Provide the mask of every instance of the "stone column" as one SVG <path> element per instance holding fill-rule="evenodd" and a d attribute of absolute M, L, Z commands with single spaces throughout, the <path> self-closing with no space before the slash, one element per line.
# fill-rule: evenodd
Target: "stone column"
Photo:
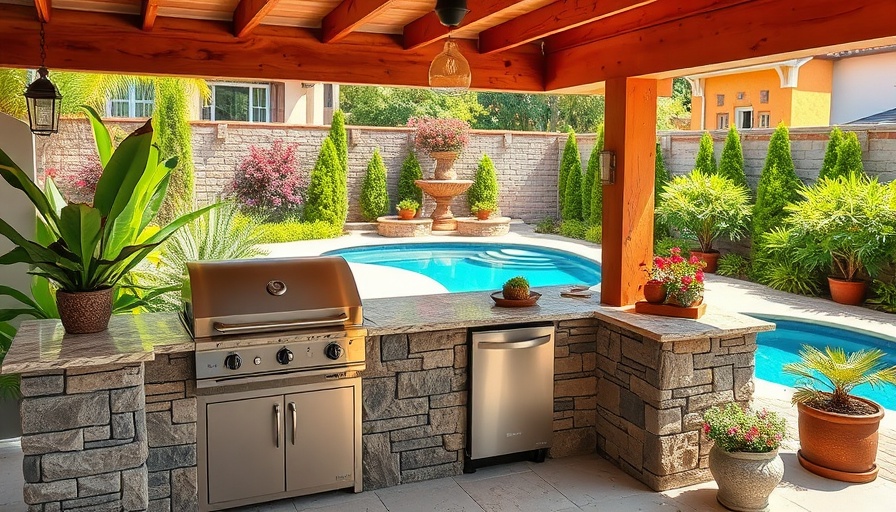
<path fill-rule="evenodd" d="M 23 397 L 21 412 L 23 433 L 21 444 L 25 456 L 23 466 L 25 480 L 24 499 L 31 511 L 142 511 L 148 508 L 147 477 L 147 445 L 143 364 L 130 365 L 112 365 L 27 375 L 23 376 L 21 386 Z"/>

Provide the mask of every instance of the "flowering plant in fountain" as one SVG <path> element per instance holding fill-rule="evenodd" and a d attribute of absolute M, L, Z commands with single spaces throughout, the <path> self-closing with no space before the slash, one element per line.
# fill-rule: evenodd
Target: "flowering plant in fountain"
<path fill-rule="evenodd" d="M 705 263 L 695 256 L 685 259 L 681 254 L 681 248 L 675 247 L 670 250 L 670 255 L 665 257 L 655 256 L 653 262 L 653 267 L 648 272 L 651 281 L 661 282 L 667 293 L 666 302 L 683 306 L 690 306 L 702 300 L 704 289 L 704 274 L 703 270 Z"/>
<path fill-rule="evenodd" d="M 416 129 L 415 142 L 416 147 L 425 152 L 461 152 L 469 142 L 469 124 L 459 119 L 424 117 L 414 117 L 409 119 L 407 126 Z"/>
<path fill-rule="evenodd" d="M 787 433 L 787 424 L 786 419 L 776 413 L 765 410 L 755 411 L 741 408 L 737 403 L 730 402 L 721 407 L 712 407 L 704 413 L 704 423 L 702 429 L 707 438 L 714 441 L 717 447 L 727 452 L 770 452 L 779 448 Z"/>

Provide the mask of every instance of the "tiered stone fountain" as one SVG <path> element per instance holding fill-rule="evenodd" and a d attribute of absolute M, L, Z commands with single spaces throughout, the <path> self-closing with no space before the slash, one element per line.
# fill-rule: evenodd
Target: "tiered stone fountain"
<path fill-rule="evenodd" d="M 415 180 L 415 184 L 436 202 L 436 206 L 431 216 L 433 222 L 432 231 L 453 231 L 457 229 L 457 222 L 451 210 L 451 204 L 455 198 L 471 187 L 474 182 L 470 180 L 458 180 L 456 172 L 452 168 L 453 163 L 457 156 L 449 157 L 433 154 L 433 158 L 438 162 L 432 179 Z"/>

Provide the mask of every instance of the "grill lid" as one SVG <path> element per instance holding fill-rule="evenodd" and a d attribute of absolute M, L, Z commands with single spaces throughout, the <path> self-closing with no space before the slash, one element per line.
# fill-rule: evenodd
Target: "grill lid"
<path fill-rule="evenodd" d="M 194 338 L 318 327 L 342 328 L 361 325 L 363 321 L 361 302 L 353 275 L 347 263 L 341 256 L 328 257 L 314 257 L 188 262 L 189 282 L 183 293 L 184 305 L 184 323 Z"/>

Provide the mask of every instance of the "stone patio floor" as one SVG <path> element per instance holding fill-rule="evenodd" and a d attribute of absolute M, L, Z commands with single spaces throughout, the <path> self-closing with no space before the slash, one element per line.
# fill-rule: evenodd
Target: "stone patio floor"
<path fill-rule="evenodd" d="M 558 511 L 677 511 L 684 512 L 726 510 L 716 503 L 714 481 L 662 493 L 654 492 L 597 455 L 549 460 L 543 464 L 523 462 L 480 469 L 477 473 L 405 485 L 357 494 L 334 492 L 237 509 L 246 512 L 290 512 L 312 510 L 316 512 L 437 511 L 449 512 Z M 780 453 L 785 464 L 784 479 L 769 501 L 773 511 L 888 511 L 896 509 L 896 411 L 888 411 L 881 426 L 878 459 L 880 474 L 876 481 L 866 484 L 848 484 L 818 477 L 802 469 L 796 459 L 797 439 L 788 440 Z M 838 305 L 828 300 L 786 294 L 752 283 L 716 276 L 707 279 L 706 303 L 737 311 L 807 319 L 896 337 L 896 317 L 864 308 Z M 383 267 L 353 266 L 362 297 L 439 293 L 445 292 L 439 284 L 413 273 L 383 272 Z M 532 232 L 530 226 L 516 224 L 509 235 L 493 238 L 469 238 L 439 235 L 412 240 L 418 242 L 443 240 L 506 243 L 526 243 L 565 250 L 600 261 L 600 246 Z M 28 509 L 22 502 L 22 454 L 17 440 L 0 441 L 0 512 L 23 512 Z M 387 239 L 364 232 L 332 240 L 273 245 L 270 256 L 311 255 L 338 248 L 359 245 L 410 242 L 403 239 Z M 757 380 L 753 406 L 778 411 L 788 417 L 792 436 L 796 436 L 796 409 L 790 405 L 791 388 Z M 395 288 L 397 282 L 403 283 L 404 291 Z"/>

